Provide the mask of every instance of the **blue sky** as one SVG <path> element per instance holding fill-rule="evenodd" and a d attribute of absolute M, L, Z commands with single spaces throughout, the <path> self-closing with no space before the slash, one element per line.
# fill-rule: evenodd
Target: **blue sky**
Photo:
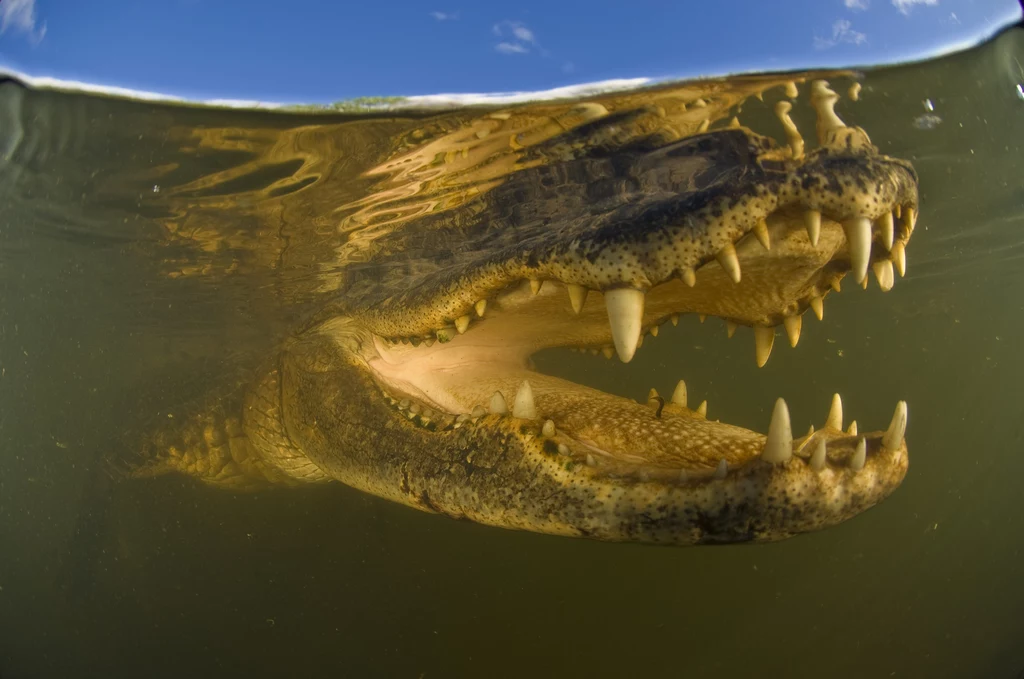
<path fill-rule="evenodd" d="M 565 2 L 528 0 L 501 2 L 381 0 L 0 0 L 0 67 L 22 73 L 160 92 L 188 98 L 226 98 L 289 102 L 325 102 L 357 96 L 537 90 L 614 78 L 691 76 L 736 71 L 867 64 L 916 58 L 980 39 L 1021 15 L 1017 0 L 723 0 L 674 2 L 614 1 Z"/>

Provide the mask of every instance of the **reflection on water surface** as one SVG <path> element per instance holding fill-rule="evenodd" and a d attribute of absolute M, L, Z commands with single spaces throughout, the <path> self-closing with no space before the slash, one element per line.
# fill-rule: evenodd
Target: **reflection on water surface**
<path fill-rule="evenodd" d="M 0 265 L 3 412 L 0 420 L 0 671 L 4 676 L 101 674 L 331 671 L 357 675 L 517 675 L 527 672 L 620 674 L 643 666 L 648 674 L 818 673 L 823 663 L 847 676 L 1010 674 L 1021 667 L 1021 522 L 1013 500 L 1020 470 L 1017 377 L 1019 213 L 1020 35 L 1010 32 L 982 49 L 925 64 L 867 73 L 856 104 L 846 96 L 853 74 L 828 74 L 842 119 L 866 129 L 881 152 L 912 161 L 920 177 L 921 217 L 907 254 L 907 275 L 884 295 L 874 282 L 829 296 L 823 323 L 807 319 L 795 350 L 779 337 L 766 367 L 757 369 L 747 329 L 728 342 L 723 322 L 689 315 L 648 338 L 629 365 L 555 348 L 536 355 L 537 370 L 644 402 L 652 385 L 667 397 L 679 376 L 688 380 L 691 401 L 709 400 L 708 416 L 764 432 L 776 396 L 787 398 L 796 434 L 823 422 L 833 390 L 867 430 L 885 427 L 897 398 L 909 401 L 911 468 L 903 485 L 883 504 L 837 527 L 775 544 L 704 549 L 659 549 L 500 530 L 416 512 L 336 484 L 234 494 L 175 474 L 115 484 L 101 471 L 108 460 L 133 458 L 146 434 L 211 403 L 230 403 L 281 344 L 339 298 L 367 303 L 401 294 L 511 237 L 499 228 L 438 251 L 451 217 L 466 220 L 518 171 L 561 164 L 581 148 L 646 135 L 665 144 L 732 121 L 788 142 L 773 109 L 785 96 L 782 80 L 756 77 L 524 107 L 337 117 L 191 109 L 0 87 L 2 134 Z M 813 147 L 815 120 L 804 83 L 790 115 Z M 508 202 L 508 215 L 531 208 Z M 414 258 L 429 243 L 434 256 Z"/>

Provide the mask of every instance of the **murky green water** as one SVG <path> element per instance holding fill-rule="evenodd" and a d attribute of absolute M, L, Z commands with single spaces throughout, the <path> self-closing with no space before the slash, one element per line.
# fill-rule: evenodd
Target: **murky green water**
<path fill-rule="evenodd" d="M 836 528 L 765 546 L 662 548 L 592 542 L 486 528 L 413 511 L 338 485 L 236 495 L 175 476 L 113 484 L 98 469 L 164 413 L 244 375 L 336 288 L 342 262 L 355 263 L 377 227 L 412 215 L 416 204 L 366 201 L 378 177 L 358 177 L 366 169 L 467 125 L 481 112 L 358 120 L 178 108 L 0 87 L 0 306 L 0 676 L 554 676 L 1016 676 L 1024 666 L 1024 529 L 1018 497 L 1024 469 L 1021 331 L 1024 308 L 1022 168 L 1024 37 L 1018 30 L 969 53 L 921 65 L 868 73 L 860 102 L 840 105 L 844 118 L 865 128 L 884 152 L 912 160 L 921 177 L 921 216 L 908 252 L 908 273 L 889 294 L 848 284 L 828 301 L 824 323 L 808 321 L 797 350 L 778 342 L 768 366 L 756 369 L 749 331 L 727 341 L 721 323 L 687 319 L 648 342 L 630 365 L 554 350 L 537 357 L 538 368 L 636 399 L 685 377 L 695 398 L 709 398 L 710 415 L 763 431 L 776 396 L 787 397 L 797 430 L 824 419 L 833 390 L 842 393 L 849 412 L 868 429 L 884 427 L 898 398 L 910 403 L 910 472 L 903 486 L 882 505 Z M 774 129 L 766 107 L 747 106 L 742 122 L 762 131 Z M 469 173 L 444 194 L 451 200 L 488 177 Z M 420 179 L 441 194 L 424 161 Z"/>

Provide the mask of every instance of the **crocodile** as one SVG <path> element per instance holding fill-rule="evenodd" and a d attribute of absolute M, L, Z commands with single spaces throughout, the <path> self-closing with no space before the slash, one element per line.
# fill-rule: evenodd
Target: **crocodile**
<path fill-rule="evenodd" d="M 795 121 L 796 80 L 774 80 L 784 92 L 772 110 L 785 131 L 777 140 L 742 125 L 734 114 L 749 94 L 761 98 L 766 82 L 729 99 L 742 85 L 724 80 L 715 91 L 694 87 L 674 115 L 655 104 L 609 107 L 590 101 L 571 107 L 578 119 L 532 142 L 519 132 L 500 142 L 516 151 L 515 160 L 449 203 L 407 214 L 381 208 L 394 221 L 368 238 L 349 239 L 344 287 L 287 338 L 235 402 L 219 401 L 148 435 L 133 477 L 179 472 L 234 491 L 335 481 L 409 507 L 497 527 L 604 540 L 686 545 L 778 540 L 839 524 L 877 504 L 899 487 L 908 469 L 906 402 L 899 401 L 887 429 L 858 433 L 855 423 L 844 429 L 842 401 L 836 394 L 823 427 L 795 436 L 786 402 L 777 400 L 765 434 L 707 418 L 706 403 L 694 405 L 683 380 L 666 399 L 654 391 L 641 403 L 535 371 L 530 357 L 542 348 L 567 347 L 629 362 L 647 337 L 685 313 L 722 318 L 732 335 L 739 325 L 752 328 L 758 365 L 766 364 L 779 327 L 795 347 L 805 311 L 823 317 L 823 301 L 847 275 L 866 288 L 871 271 L 886 292 L 906 270 L 906 250 L 918 216 L 918 178 L 910 162 L 882 154 L 862 128 L 845 124 L 834 110 L 839 97 L 824 79 L 807 80 L 818 145 L 809 149 Z M 367 173 L 408 173 L 409 157 L 433 158 L 429 141 L 410 141 L 412 150 Z M 451 132 L 478 143 L 488 135 L 471 126 Z M 649 124 L 675 115 L 676 127 Z"/>

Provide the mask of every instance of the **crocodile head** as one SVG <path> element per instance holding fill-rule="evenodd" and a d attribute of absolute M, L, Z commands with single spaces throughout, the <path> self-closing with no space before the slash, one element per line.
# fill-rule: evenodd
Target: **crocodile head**
<path fill-rule="evenodd" d="M 917 176 L 908 162 L 881 155 L 861 128 L 846 126 L 833 111 L 837 96 L 822 80 L 810 86 L 819 143 L 808 149 L 788 114 L 792 104 L 781 99 L 775 110 L 789 138 L 786 145 L 734 123 L 709 131 L 706 125 L 670 141 L 643 136 L 623 144 L 600 141 L 629 122 L 606 115 L 519 156 L 519 167 L 481 197 L 435 215 L 424 215 L 372 243 L 365 267 L 351 266 L 344 296 L 284 356 L 274 387 L 283 393 L 283 420 L 292 439 L 327 476 L 413 506 L 503 527 L 604 539 L 684 544 L 775 540 L 836 524 L 878 503 L 900 484 L 907 470 L 906 405 L 900 402 L 888 429 L 871 432 L 843 431 L 842 404 L 836 397 L 824 428 L 794 438 L 785 402 L 778 400 L 765 434 L 705 418 L 705 408 L 689 401 L 683 381 L 666 399 L 652 391 L 648 403 L 639 403 L 533 371 L 530 356 L 544 347 L 575 347 L 629 362 L 647 334 L 687 313 L 721 317 L 732 331 L 741 324 L 753 328 L 758 364 L 767 362 L 779 325 L 795 346 L 805 311 L 822 317 L 823 301 L 847 275 L 865 286 L 870 272 L 887 291 L 905 267 L 905 247 L 914 229 L 918 207 Z M 407 256 L 418 249 L 435 255 L 426 263 Z"/>

